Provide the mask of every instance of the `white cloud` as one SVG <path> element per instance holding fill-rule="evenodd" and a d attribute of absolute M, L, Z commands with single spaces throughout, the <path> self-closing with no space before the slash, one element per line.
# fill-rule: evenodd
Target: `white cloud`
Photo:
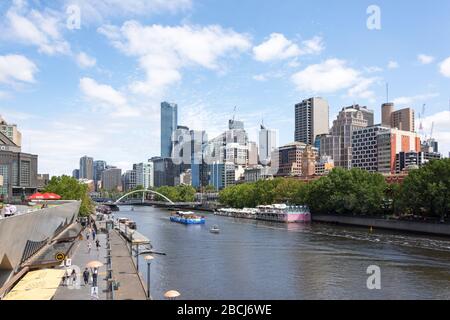
<path fill-rule="evenodd" d="M 434 130 L 433 137 L 438 141 L 439 145 L 440 152 L 446 156 L 450 151 L 450 126 L 448 125 L 450 122 L 450 111 L 443 111 L 427 117 L 422 120 L 423 127 L 425 132 L 429 135 L 431 128 L 434 122 Z"/>
<path fill-rule="evenodd" d="M 417 58 L 420 63 L 424 65 L 430 64 L 434 62 L 435 58 L 432 56 L 424 54 L 419 54 Z"/>
<path fill-rule="evenodd" d="M 212 70 L 220 70 L 223 66 L 221 60 L 248 50 L 251 46 L 248 36 L 216 25 L 203 27 L 186 25 L 175 27 L 156 25 L 144 26 L 135 21 L 128 21 L 120 28 L 113 26 L 104 26 L 99 28 L 99 32 L 105 35 L 117 49 L 130 56 L 137 57 L 140 68 L 146 73 L 146 78 L 142 81 L 134 81 L 129 88 L 135 93 L 144 94 L 155 96 L 164 92 L 167 87 L 180 81 L 182 77 L 181 70 L 187 67 L 201 67 Z"/>
<path fill-rule="evenodd" d="M 125 96 L 120 92 L 108 85 L 100 84 L 94 80 L 90 78 L 82 78 L 80 81 L 80 89 L 86 98 L 94 104 L 94 107 L 98 107 L 105 110 L 110 112 L 110 115 L 115 116 L 125 117 L 138 116 L 139 114 L 138 110 L 129 106 L 128 102 Z"/>
<path fill-rule="evenodd" d="M 440 64 L 440 70 L 441 74 L 445 76 L 446 77 L 450 78 L 450 57 L 449 57 Z"/>
<path fill-rule="evenodd" d="M 173 13 L 186 11 L 192 7 L 192 0 L 130 0 L 126 1 L 120 0 L 65 0 L 66 6 L 73 5 L 79 6 L 81 10 L 83 22 L 87 20 L 87 22 L 102 22 L 107 19 L 113 17 L 145 16 L 153 14 L 165 13 L 166 12 Z"/>
<path fill-rule="evenodd" d="M 262 82 L 267 81 L 267 79 L 266 75 L 262 74 L 257 74 L 259 75 L 255 75 L 252 77 L 255 81 L 259 81 Z"/>
<path fill-rule="evenodd" d="M 389 61 L 387 68 L 393 70 L 391 69 L 395 69 L 399 68 L 399 63 L 396 61 Z"/>
<path fill-rule="evenodd" d="M 95 66 L 96 64 L 96 59 L 88 55 L 84 52 L 80 52 L 76 57 L 76 60 L 78 64 L 81 68 L 90 68 Z"/>
<path fill-rule="evenodd" d="M 18 42 L 27 45 L 32 45 L 37 47 L 39 52 L 50 55 L 59 54 L 70 54 L 70 44 L 62 38 L 61 29 L 63 25 L 60 14 L 49 9 L 42 12 L 27 7 L 26 2 L 18 1 L 14 1 L 13 4 L 6 13 L 3 20 L 0 24 L 0 38 L 13 42 Z"/>
<path fill-rule="evenodd" d="M 313 93 L 332 93 L 343 89 L 347 89 L 357 84 L 357 83 L 360 78 L 360 72 L 346 65 L 346 60 L 330 59 L 319 64 L 311 65 L 301 71 L 296 73 L 292 76 L 292 80 L 299 91 Z"/>
<path fill-rule="evenodd" d="M 25 57 L 21 55 L 5 55 L 0 57 L 0 83 L 13 84 L 18 82 L 21 83 L 31 83 L 35 82 L 34 76 L 38 69 L 32 61 Z"/>
<path fill-rule="evenodd" d="M 253 48 L 254 59 L 258 61 L 265 62 L 277 60 L 283 60 L 309 54 L 317 54 L 323 51 L 324 47 L 323 42 L 321 37 L 316 37 L 302 42 L 302 48 L 296 43 L 286 38 L 283 34 L 277 33 L 272 33 L 268 39 L 259 45 Z"/>
<path fill-rule="evenodd" d="M 405 105 L 412 105 L 415 103 L 423 102 L 428 100 L 431 99 L 438 97 L 440 95 L 437 93 L 428 93 L 430 94 L 425 94 L 413 96 L 409 96 L 399 97 L 393 100 L 394 104 Z"/>
<path fill-rule="evenodd" d="M 365 99 L 372 101 L 375 101 L 375 93 L 369 88 L 379 79 L 377 78 L 361 78 L 357 81 L 356 85 L 348 90 L 348 96 L 351 97 Z"/>

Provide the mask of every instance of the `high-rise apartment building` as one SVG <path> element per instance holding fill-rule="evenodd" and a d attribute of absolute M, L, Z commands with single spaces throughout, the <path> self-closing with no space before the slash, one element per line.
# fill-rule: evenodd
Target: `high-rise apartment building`
<path fill-rule="evenodd" d="M 316 141 L 316 137 L 323 134 L 327 134 L 329 131 L 329 105 L 327 101 L 317 97 L 304 100 L 301 102 L 295 105 L 295 141 L 307 144 L 308 145 L 314 145 Z"/>
<path fill-rule="evenodd" d="M 141 186 L 145 189 L 150 189 L 148 188 L 154 187 L 153 170 L 153 162 L 149 161 L 150 162 L 136 164 L 134 165 L 134 169 L 136 172 L 136 184 L 137 186 Z"/>
<path fill-rule="evenodd" d="M 166 158 L 170 158 L 172 155 L 172 140 L 174 131 L 178 128 L 178 106 L 175 104 L 166 102 L 162 102 L 161 105 L 161 157 Z"/>
<path fill-rule="evenodd" d="M 80 159 L 80 179 L 93 180 L 94 180 L 94 159 L 91 157 L 85 156 Z"/>
<path fill-rule="evenodd" d="M 262 125 L 259 134 L 259 162 L 263 165 L 270 165 L 272 152 L 277 149 L 277 135 L 275 130 L 268 129 Z"/>
<path fill-rule="evenodd" d="M 127 170 L 122 176 L 122 189 L 124 192 L 128 192 L 131 191 L 137 187 L 136 178 L 136 170 Z"/>

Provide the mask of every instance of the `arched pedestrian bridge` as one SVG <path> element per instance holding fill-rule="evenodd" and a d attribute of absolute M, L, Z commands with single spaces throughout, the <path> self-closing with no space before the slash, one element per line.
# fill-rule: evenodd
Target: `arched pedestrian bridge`
<path fill-rule="evenodd" d="M 139 205 L 158 206 L 172 208 L 190 208 L 200 206 L 202 202 L 174 202 L 166 196 L 160 193 L 153 190 L 135 190 L 124 195 L 112 203 L 103 203 L 103 205 L 109 206 L 113 209 L 121 205 Z M 166 201 L 160 201 L 146 200 L 145 197 L 146 194 L 153 194 L 159 196 Z M 126 200 L 130 195 L 139 194 L 142 193 L 142 199 L 132 199 Z"/>

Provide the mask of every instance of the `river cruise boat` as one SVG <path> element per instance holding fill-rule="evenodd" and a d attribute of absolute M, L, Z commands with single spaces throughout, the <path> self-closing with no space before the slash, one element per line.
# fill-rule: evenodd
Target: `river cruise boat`
<path fill-rule="evenodd" d="M 257 207 L 256 219 L 259 220 L 275 222 L 286 223 L 306 223 L 311 222 L 311 214 L 309 208 L 306 206 L 292 206 L 284 204 L 274 204 L 276 205 L 260 206 Z"/>
<path fill-rule="evenodd" d="M 213 214 L 220 216 L 248 219 L 256 219 L 256 214 L 258 210 L 254 208 L 235 209 L 233 208 L 223 208 L 218 210 Z"/>
<path fill-rule="evenodd" d="M 199 216 L 192 212 L 184 212 L 178 211 L 178 212 L 170 217 L 170 221 L 182 224 L 189 225 L 201 225 L 205 224 L 205 217 Z"/>

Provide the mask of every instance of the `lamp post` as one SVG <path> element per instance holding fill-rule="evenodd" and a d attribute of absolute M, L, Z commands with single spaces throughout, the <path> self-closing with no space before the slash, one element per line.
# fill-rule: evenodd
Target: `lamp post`
<path fill-rule="evenodd" d="M 150 289 L 150 278 L 151 266 L 151 262 L 154 258 L 153 256 L 149 255 L 144 258 L 147 262 L 147 299 L 149 300 L 151 296 Z"/>

